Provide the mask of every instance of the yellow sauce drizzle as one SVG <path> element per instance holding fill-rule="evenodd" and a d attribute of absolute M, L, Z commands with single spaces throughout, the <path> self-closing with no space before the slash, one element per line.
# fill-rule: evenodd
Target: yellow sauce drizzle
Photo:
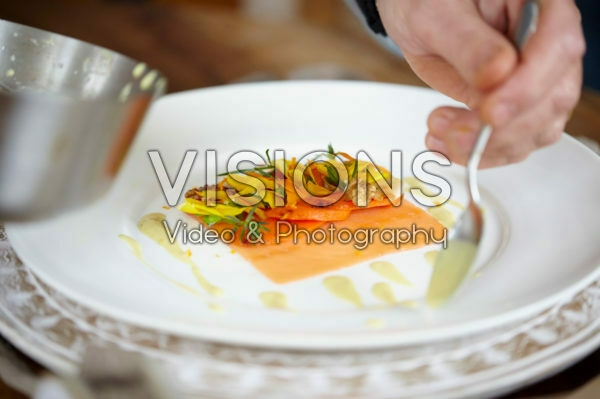
<path fill-rule="evenodd" d="M 141 248 L 140 244 L 134 239 L 128 236 L 122 234 L 117 236 L 126 243 L 127 243 L 133 255 L 152 271 L 162 278 L 166 280 L 172 284 L 196 296 L 201 296 L 199 292 L 193 288 L 189 286 L 174 280 L 162 273 L 151 265 L 144 259 Z"/>
<path fill-rule="evenodd" d="M 370 268 L 384 278 L 396 283 L 409 286 L 412 286 L 412 284 L 392 263 L 385 261 L 377 261 L 370 264 Z"/>
<path fill-rule="evenodd" d="M 381 282 L 374 284 L 371 290 L 374 296 L 383 302 L 390 304 L 395 304 L 397 300 L 390 285 L 384 282 Z"/>
<path fill-rule="evenodd" d="M 385 320 L 377 318 L 373 318 L 375 319 L 371 319 L 367 320 L 365 324 L 369 327 L 375 329 L 380 329 L 385 327 L 387 323 L 386 322 Z"/>
<path fill-rule="evenodd" d="M 434 266 L 436 259 L 439 253 L 439 251 L 429 251 L 424 254 L 424 256 L 426 261 L 432 266 Z"/>
<path fill-rule="evenodd" d="M 410 308 L 418 308 L 421 304 L 417 301 L 413 300 L 409 300 L 397 301 L 397 300 L 393 292 L 392 288 L 389 284 L 382 282 L 374 284 L 371 290 L 374 296 L 381 301 L 389 305 L 395 305 Z"/>
<path fill-rule="evenodd" d="M 349 278 L 342 276 L 331 276 L 324 279 L 323 283 L 326 289 L 332 294 L 337 297 L 341 299 L 349 302 L 353 304 L 358 307 L 362 307 L 362 300 L 355 287 L 353 282 Z"/>
<path fill-rule="evenodd" d="M 413 300 L 406 300 L 397 303 L 398 305 L 409 308 L 416 308 L 420 307 L 420 302 Z"/>
<path fill-rule="evenodd" d="M 258 296 L 264 305 L 269 308 L 282 309 L 287 309 L 287 298 L 284 293 L 276 292 L 263 292 Z"/>
<path fill-rule="evenodd" d="M 454 205 L 456 207 L 462 210 L 465 210 L 465 206 L 457 201 L 450 199 L 445 203 L 449 205 Z"/>
<path fill-rule="evenodd" d="M 420 189 L 422 194 L 425 196 L 430 197 L 434 195 L 434 194 L 426 185 L 426 184 L 414 177 L 404 177 L 403 179 L 403 183 L 407 186 L 409 190 L 414 188 L 415 189 Z"/>
<path fill-rule="evenodd" d="M 455 222 L 455 218 L 454 214 L 443 206 L 437 206 L 435 207 L 431 207 L 427 209 L 427 212 L 437 219 L 439 222 L 447 228 L 449 228 L 453 226 Z"/>
<path fill-rule="evenodd" d="M 223 295 L 222 289 L 211 284 L 202 274 L 199 267 L 191 260 L 186 251 L 183 251 L 176 242 L 172 244 L 169 240 L 163 224 L 166 216 L 161 213 L 153 213 L 144 216 L 140 219 L 137 226 L 140 231 L 166 250 L 171 256 L 189 266 L 199 285 L 207 291 L 210 295 L 219 296 Z"/>
<path fill-rule="evenodd" d="M 439 307 L 451 297 L 461 284 L 467 275 L 471 265 L 476 255 L 478 246 L 471 242 L 457 239 L 450 242 L 445 250 L 439 254 L 429 285 L 426 295 L 426 304 L 433 308 Z"/>
<path fill-rule="evenodd" d="M 224 308 L 220 305 L 213 303 L 209 303 L 208 305 L 209 309 L 216 313 L 222 313 L 224 312 Z"/>

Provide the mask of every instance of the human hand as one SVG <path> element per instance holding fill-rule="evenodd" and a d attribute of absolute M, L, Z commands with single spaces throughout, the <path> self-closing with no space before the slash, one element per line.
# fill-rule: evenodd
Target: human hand
<path fill-rule="evenodd" d="M 526 0 L 377 0 L 377 6 L 387 33 L 401 49 L 408 62 L 416 73 L 433 88 L 467 105 L 471 110 L 452 107 L 442 107 L 433 111 L 428 120 L 427 148 L 446 154 L 455 163 L 466 164 L 482 122 L 491 124 L 494 128 L 480 167 L 492 167 L 522 161 L 534 150 L 558 141 L 580 95 L 582 79 L 582 60 L 585 50 L 580 14 L 573 0 L 539 0 L 541 11 L 536 32 L 528 41 L 519 54 L 509 38 L 514 36 L 522 7 Z"/>

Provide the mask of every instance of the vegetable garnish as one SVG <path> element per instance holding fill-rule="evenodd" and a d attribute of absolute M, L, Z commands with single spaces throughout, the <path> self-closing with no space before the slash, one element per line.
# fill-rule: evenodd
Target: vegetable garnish
<path fill-rule="evenodd" d="M 390 172 L 377 166 L 377 177 L 365 172 L 372 164 L 358 160 L 343 152 L 336 152 L 330 144 L 327 151 L 303 164 L 299 164 L 295 158 L 289 161 L 284 159 L 276 160 L 266 151 L 267 164 L 217 175 L 224 177 L 218 184 L 191 189 L 185 195 L 185 202 L 178 206 L 180 210 L 197 218 L 210 227 L 216 224 L 233 226 L 242 242 L 258 242 L 258 235 L 269 231 L 267 219 L 298 221 L 339 221 L 347 219 L 352 211 L 364 208 L 398 205 L 397 201 L 401 201 L 400 193 L 396 193 L 391 203 L 381 189 L 378 179 L 393 180 Z M 357 197 L 366 195 L 367 207 L 359 207 Z M 294 176 L 296 169 L 300 169 L 302 184 L 294 183 Z M 333 203 L 319 200 L 335 195 L 339 195 L 339 199 Z M 213 206 L 206 205 L 209 192 L 216 201 Z M 334 167 L 331 161 L 335 160 L 340 164 L 339 159 L 343 159 L 343 167 Z M 309 204 L 301 199 L 309 195 L 313 200 Z M 361 177 L 367 180 L 359 184 Z M 352 177 L 347 180 L 345 174 Z"/>
<path fill-rule="evenodd" d="M 291 282 L 352 265 L 399 251 L 442 242 L 446 237 L 444 227 L 431 215 L 408 201 L 402 201 L 401 188 L 398 179 L 393 178 L 390 172 L 371 163 L 358 160 L 343 152 L 336 152 L 330 144 L 327 150 L 305 162 L 299 162 L 294 158 L 288 161 L 266 151 L 266 162 L 253 168 L 221 174 L 222 180 L 213 186 L 196 188 L 188 191 L 179 209 L 193 216 L 209 227 L 237 254 L 249 262 L 268 279 L 279 284 Z"/>

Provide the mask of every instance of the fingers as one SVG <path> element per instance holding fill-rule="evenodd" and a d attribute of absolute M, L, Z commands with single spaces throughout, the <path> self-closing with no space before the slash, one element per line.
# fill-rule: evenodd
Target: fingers
<path fill-rule="evenodd" d="M 516 49 L 501 31 L 495 30 L 497 26 L 504 27 L 506 18 L 502 14 L 502 8 L 486 6 L 480 8 L 486 12 L 483 19 L 476 1 L 471 0 L 451 1 L 427 0 L 377 0 L 377 6 L 384 25 L 389 35 L 402 50 L 417 73 L 421 73 L 414 65 L 415 57 L 434 56 L 432 60 L 440 59 L 444 61 L 444 69 L 448 64 L 456 74 L 474 90 L 489 90 L 505 80 L 517 64 L 518 58 Z M 484 18 L 489 18 L 493 20 L 490 25 Z M 498 3 L 498 0 L 484 0 L 488 2 Z M 429 74 L 423 79 L 429 83 Z M 441 87 L 438 77 L 436 86 Z"/>
<path fill-rule="evenodd" d="M 508 19 L 506 1 L 504 0 L 478 0 L 477 5 L 480 13 L 484 20 L 498 31 L 502 33 L 506 33 L 509 27 L 508 24 L 509 20 Z"/>
<path fill-rule="evenodd" d="M 564 75 L 571 66 L 580 62 L 585 51 L 585 43 L 581 27 L 579 11 L 572 0 L 540 0 L 541 12 L 537 31 L 530 39 L 522 51 L 522 59 L 519 65 L 509 79 L 487 97 L 482 104 L 482 113 L 485 120 L 497 127 L 503 126 L 520 114 L 526 112 L 550 92 L 555 84 L 560 81 Z"/>
<path fill-rule="evenodd" d="M 582 69 L 580 65 L 575 65 L 553 89 L 551 93 L 526 113 L 512 121 L 506 126 L 495 129 L 486 148 L 480 167 L 485 168 L 523 161 L 534 150 L 551 144 L 557 141 L 560 137 L 579 96 L 582 76 Z M 426 139 L 426 144 L 430 149 L 444 153 L 455 163 L 466 164 L 472 148 L 480 129 L 481 123 L 477 113 L 469 110 L 447 107 L 442 107 L 434 111 L 430 116 L 428 121 L 429 133 Z"/>
<path fill-rule="evenodd" d="M 496 128 L 484 155 L 481 167 L 486 168 L 523 161 L 535 150 L 552 144 L 559 140 L 575 106 L 578 102 L 583 74 L 581 65 L 574 65 L 568 72 L 561 81 L 556 84 L 551 93 L 528 112 L 502 128 Z"/>
<path fill-rule="evenodd" d="M 419 21 L 415 19 L 409 20 L 420 26 L 413 26 L 418 37 L 433 53 L 438 54 L 457 70 L 461 77 L 477 90 L 489 90 L 504 81 L 516 66 L 518 58 L 516 50 L 512 44 L 503 34 L 492 27 L 482 18 L 473 2 L 437 1 L 433 7 L 436 11 L 429 11 L 429 20 Z"/>
<path fill-rule="evenodd" d="M 460 76 L 454 67 L 438 56 L 432 55 L 414 55 L 406 54 L 406 59 L 416 74 L 432 88 L 447 95 L 452 98 L 465 104 L 470 107 L 475 107 L 480 101 L 480 93 L 476 90 Z"/>
<path fill-rule="evenodd" d="M 450 107 L 442 107 L 433 111 L 428 120 L 428 126 L 429 132 L 426 138 L 426 145 L 430 150 L 442 153 L 448 157 L 452 162 L 465 165 L 467 161 L 481 127 L 481 122 L 476 112 L 467 109 Z"/>

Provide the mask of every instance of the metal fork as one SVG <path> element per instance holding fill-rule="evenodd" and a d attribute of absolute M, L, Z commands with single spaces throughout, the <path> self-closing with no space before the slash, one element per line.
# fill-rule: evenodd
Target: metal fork
<path fill-rule="evenodd" d="M 481 129 L 468 161 L 466 169 L 468 193 L 470 201 L 467 209 L 460 218 L 450 233 L 447 246 L 437 256 L 425 301 L 428 306 L 436 308 L 444 304 L 459 288 L 467 276 L 475 259 L 483 232 L 484 220 L 481 205 L 481 198 L 478 186 L 477 173 L 482 156 L 493 130 L 492 126 L 484 125 Z M 519 25 L 514 41 L 520 51 L 528 39 L 536 30 L 540 10 L 537 1 L 528 1 L 523 8 Z"/>

